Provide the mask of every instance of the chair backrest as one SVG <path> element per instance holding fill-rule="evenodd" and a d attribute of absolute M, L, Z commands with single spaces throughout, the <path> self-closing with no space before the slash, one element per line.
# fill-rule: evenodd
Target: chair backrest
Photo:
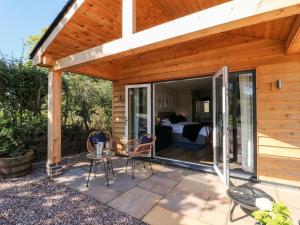
<path fill-rule="evenodd" d="M 113 141 L 110 132 L 106 131 L 95 131 L 90 133 L 87 139 L 87 151 L 91 153 L 94 153 L 95 151 L 94 147 L 90 140 L 90 137 L 95 135 L 100 132 L 103 132 L 106 138 L 106 142 L 104 147 L 106 151 L 107 150 L 112 150 L 113 146 L 111 145 L 113 144 L 112 141 Z"/>
<path fill-rule="evenodd" d="M 140 140 L 142 140 L 143 137 L 146 136 L 150 139 L 149 137 L 151 137 L 152 141 L 148 143 L 140 143 L 136 148 L 134 151 L 134 154 L 140 156 L 145 156 L 150 155 L 156 140 L 156 139 L 155 135 L 150 134 L 146 134 L 142 136 Z"/>

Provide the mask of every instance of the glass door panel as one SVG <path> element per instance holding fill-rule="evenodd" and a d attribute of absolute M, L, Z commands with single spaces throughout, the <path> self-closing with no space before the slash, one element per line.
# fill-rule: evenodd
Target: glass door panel
<path fill-rule="evenodd" d="M 151 133 L 151 97 L 150 93 L 151 89 L 151 84 L 144 84 L 142 85 L 130 85 L 126 86 L 125 91 L 126 91 L 125 96 L 125 108 L 126 112 L 125 115 L 126 119 L 125 134 L 126 140 L 139 139 L 142 135 L 147 133 Z"/>
<path fill-rule="evenodd" d="M 214 163 L 214 168 L 216 172 L 219 176 L 225 185 L 229 186 L 229 163 L 228 140 L 228 67 L 224 67 L 216 73 L 213 78 L 213 127 L 214 125 L 213 134 L 213 140 L 214 160 L 213 165 Z"/>
<path fill-rule="evenodd" d="M 229 141 L 230 163 L 230 168 L 237 171 L 241 170 L 248 173 L 254 173 L 254 161 L 255 157 L 254 142 L 255 131 L 254 130 L 254 71 L 246 71 L 242 72 L 229 73 Z"/>

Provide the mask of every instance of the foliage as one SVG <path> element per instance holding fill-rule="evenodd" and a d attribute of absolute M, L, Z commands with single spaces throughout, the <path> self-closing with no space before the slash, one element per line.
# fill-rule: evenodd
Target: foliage
<path fill-rule="evenodd" d="M 63 125 L 77 124 L 81 124 L 87 132 L 92 128 L 111 130 L 111 120 L 110 122 L 111 115 L 111 82 L 83 76 L 74 74 L 66 74 L 64 77 L 64 83 L 63 87 L 64 91 L 63 104 Z"/>
<path fill-rule="evenodd" d="M 20 61 L 15 59 L 9 60 L 2 57 L 0 60 L 0 117 L 1 121 L 0 140 L 0 145 L 1 147 L 0 152 L 3 154 L 8 154 L 17 156 L 22 154 L 22 153 L 29 144 L 27 139 L 32 136 L 36 130 L 36 126 L 40 123 L 42 119 L 41 115 L 43 110 L 42 106 L 45 105 L 47 90 L 47 74 L 39 68 L 26 65 Z"/>
<path fill-rule="evenodd" d="M 273 206 L 271 211 L 267 210 L 260 210 L 253 212 L 253 217 L 263 225 L 292 225 L 292 222 L 290 218 L 290 213 L 287 207 L 281 202 L 277 203 L 273 203 Z"/>
<path fill-rule="evenodd" d="M 29 55 L 38 42 L 42 37 L 45 33 L 47 29 L 48 28 L 43 28 L 39 34 L 34 35 L 30 35 L 27 39 L 25 43 L 25 44 L 27 51 L 27 56 L 29 56 Z"/>
<path fill-rule="evenodd" d="M 22 155 L 25 150 L 32 149 L 40 160 L 45 158 L 47 150 L 47 108 L 48 80 L 47 69 L 33 66 L 31 60 L 19 59 L 9 59 L 3 56 L 0 59 L 0 157 L 8 156 L 12 157 Z M 78 153 L 85 150 L 85 140 L 88 134 L 91 129 L 100 129 L 111 130 L 111 82 L 88 77 L 76 74 L 68 73 L 63 75 L 62 80 L 62 155 Z M 31 51 L 37 42 L 45 31 L 45 28 L 39 35 L 31 35 L 26 42 L 27 52 Z"/>

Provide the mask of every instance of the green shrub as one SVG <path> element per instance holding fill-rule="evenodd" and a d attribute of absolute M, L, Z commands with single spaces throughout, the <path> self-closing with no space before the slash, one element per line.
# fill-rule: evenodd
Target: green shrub
<path fill-rule="evenodd" d="M 290 213 L 287 207 L 281 202 L 277 203 L 273 203 L 273 206 L 271 211 L 269 210 L 260 210 L 253 212 L 252 216 L 253 215 L 255 219 L 263 225 L 293 225 L 291 220 L 290 217 Z"/>

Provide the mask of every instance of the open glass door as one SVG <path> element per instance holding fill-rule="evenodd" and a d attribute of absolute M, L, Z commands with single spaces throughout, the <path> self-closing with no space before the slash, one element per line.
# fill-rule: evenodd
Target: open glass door
<path fill-rule="evenodd" d="M 126 93 L 125 94 L 125 134 L 126 140 L 139 139 L 143 134 L 147 133 L 151 133 L 151 84 L 143 84 L 141 85 L 127 85 L 125 89 Z"/>
<path fill-rule="evenodd" d="M 213 139 L 214 169 L 225 185 L 229 186 L 229 161 L 228 138 L 228 67 L 225 66 L 214 75 L 213 80 Z"/>

